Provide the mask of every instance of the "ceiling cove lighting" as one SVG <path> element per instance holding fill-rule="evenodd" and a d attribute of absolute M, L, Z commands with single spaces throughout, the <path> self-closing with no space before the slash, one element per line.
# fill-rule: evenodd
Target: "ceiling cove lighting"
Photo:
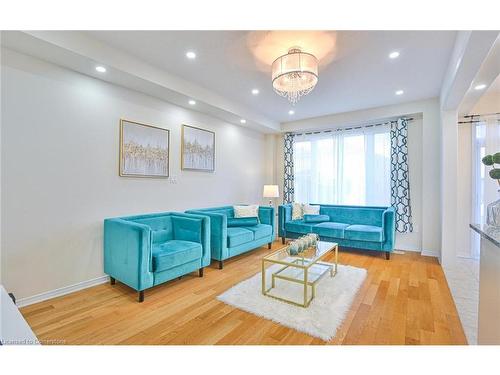
<path fill-rule="evenodd" d="M 401 54 L 397 51 L 394 51 L 390 53 L 389 56 L 390 59 L 395 59 L 399 57 L 400 55 Z"/>
<path fill-rule="evenodd" d="M 196 53 L 192 51 L 188 51 L 187 53 L 186 51 L 186 56 L 188 59 L 192 59 L 191 60 L 196 58 Z"/>
<path fill-rule="evenodd" d="M 277 58 L 272 64 L 272 84 L 275 92 L 279 95 L 287 98 L 292 105 L 295 105 L 301 97 L 310 93 L 314 88 L 318 81 L 318 59 L 312 54 L 305 52 L 299 47 L 293 47 L 289 49 L 288 53 Z"/>
<path fill-rule="evenodd" d="M 476 90 L 484 90 L 482 89 L 486 88 L 486 84 L 481 84 L 477 85 L 473 88 Z"/>
<path fill-rule="evenodd" d="M 404 91 L 402 90 L 398 90 L 394 93 L 397 95 L 401 95 L 404 94 Z"/>
<path fill-rule="evenodd" d="M 294 115 L 295 113 L 295 111 L 293 110 L 289 110 L 288 113 L 290 115 Z"/>
<path fill-rule="evenodd" d="M 189 100 L 188 104 L 193 106 L 196 105 L 196 101 L 191 99 L 192 100 Z"/>
<path fill-rule="evenodd" d="M 257 89 L 252 89 L 251 93 L 254 95 L 258 95 L 259 94 L 259 90 Z"/>
<path fill-rule="evenodd" d="M 246 120 L 244 119 L 240 119 L 240 123 L 242 124 L 246 124 Z"/>
<path fill-rule="evenodd" d="M 102 66 L 97 66 L 96 65 L 95 70 L 100 73 L 104 73 L 106 72 L 106 68 Z"/>

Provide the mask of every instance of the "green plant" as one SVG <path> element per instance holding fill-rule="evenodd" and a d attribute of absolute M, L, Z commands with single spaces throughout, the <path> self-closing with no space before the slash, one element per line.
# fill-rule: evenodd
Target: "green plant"
<path fill-rule="evenodd" d="M 496 169 L 495 164 L 496 164 L 500 165 L 500 152 L 498 152 L 492 155 L 486 155 L 486 156 L 482 158 L 482 163 L 486 166 L 491 166 L 492 168 L 489 172 L 489 176 L 493 179 L 497 180 L 497 181 L 500 186 L 500 167 Z"/>

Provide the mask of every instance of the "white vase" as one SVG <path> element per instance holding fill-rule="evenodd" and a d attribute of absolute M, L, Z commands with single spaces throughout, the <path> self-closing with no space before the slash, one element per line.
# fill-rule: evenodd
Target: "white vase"
<path fill-rule="evenodd" d="M 500 199 L 497 200 L 487 205 L 487 214 L 486 221 L 489 226 L 496 227 L 500 227 Z"/>

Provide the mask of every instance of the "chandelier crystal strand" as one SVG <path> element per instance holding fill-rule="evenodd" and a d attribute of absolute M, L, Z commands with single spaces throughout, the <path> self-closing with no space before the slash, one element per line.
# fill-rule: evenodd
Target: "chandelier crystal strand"
<path fill-rule="evenodd" d="M 298 47 L 294 47 L 289 50 L 287 54 L 279 57 L 272 63 L 272 82 L 274 90 L 277 94 L 288 99 L 292 105 L 295 105 L 301 97 L 310 93 L 314 88 L 318 81 L 318 60 L 314 55 L 304 52 Z"/>

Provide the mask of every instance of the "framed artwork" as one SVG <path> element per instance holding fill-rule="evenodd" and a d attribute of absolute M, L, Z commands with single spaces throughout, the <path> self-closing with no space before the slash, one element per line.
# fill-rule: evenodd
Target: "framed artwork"
<path fill-rule="evenodd" d="M 169 175 L 169 143 L 170 137 L 169 130 L 128 120 L 120 119 L 120 155 L 119 172 L 120 176 L 129 177 L 140 177 L 167 178 Z"/>
<path fill-rule="evenodd" d="M 215 171 L 215 132 L 186 125 L 182 125 L 181 156 L 181 168 L 184 170 L 191 170 L 211 172 Z"/>

